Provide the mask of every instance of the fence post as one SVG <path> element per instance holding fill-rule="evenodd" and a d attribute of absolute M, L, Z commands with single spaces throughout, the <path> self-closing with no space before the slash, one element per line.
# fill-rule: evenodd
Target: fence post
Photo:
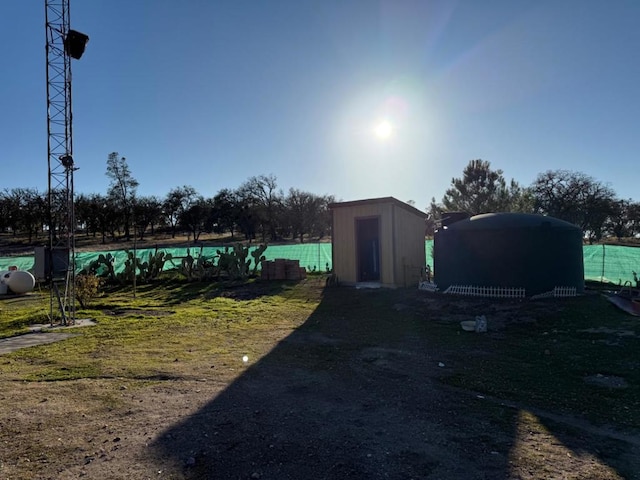
<path fill-rule="evenodd" d="M 605 271 L 605 244 L 603 244 L 602 247 L 603 250 L 602 255 L 602 261 L 601 280 L 601 284 L 603 284 L 603 280 Z"/>

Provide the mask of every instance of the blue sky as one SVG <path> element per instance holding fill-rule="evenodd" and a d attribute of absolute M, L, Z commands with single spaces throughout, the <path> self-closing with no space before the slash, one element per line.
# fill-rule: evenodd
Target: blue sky
<path fill-rule="evenodd" d="M 209 198 L 223 188 L 236 188 L 251 175 L 274 174 L 283 191 L 293 187 L 346 200 L 386 196 L 413 201 L 422 210 L 434 196 L 439 200 L 454 176 L 459 177 L 469 160 L 480 158 L 526 186 L 542 171 L 560 169 L 582 171 L 609 185 L 623 198 L 639 199 L 637 169 L 640 146 L 637 117 L 640 110 L 640 64 L 638 60 L 640 3 L 635 0 L 461 0 L 457 1 L 209 0 L 71 0 L 71 27 L 91 36 L 84 57 L 73 65 L 74 159 L 79 168 L 74 181 L 78 193 L 106 193 L 109 181 L 105 174 L 107 155 L 114 150 L 126 157 L 134 177 L 140 182 L 138 194 L 164 196 L 172 188 L 188 184 Z M 47 184 L 44 0 L 15 1 L 3 3 L 4 28 L 0 31 L 5 63 L 0 77 L 2 165 L 0 188 L 35 187 L 44 192 Z M 394 127 L 391 137 L 382 140 L 374 134 L 375 125 L 384 118 Z"/>

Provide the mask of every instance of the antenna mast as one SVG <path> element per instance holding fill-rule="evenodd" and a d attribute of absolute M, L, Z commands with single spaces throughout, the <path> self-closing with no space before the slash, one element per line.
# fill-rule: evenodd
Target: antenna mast
<path fill-rule="evenodd" d="M 75 169 L 73 158 L 71 92 L 71 58 L 79 59 L 83 55 L 88 36 L 70 29 L 69 0 L 45 0 L 46 57 L 48 160 L 48 184 L 47 199 L 49 239 L 48 247 L 45 251 L 44 265 L 45 277 L 50 287 L 50 317 L 52 324 L 56 303 L 60 312 L 62 324 L 75 324 L 75 242 L 74 191 L 73 174 Z"/>

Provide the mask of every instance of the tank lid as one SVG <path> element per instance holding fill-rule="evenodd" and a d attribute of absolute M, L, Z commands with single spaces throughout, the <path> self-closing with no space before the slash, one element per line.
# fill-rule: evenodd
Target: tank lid
<path fill-rule="evenodd" d="M 548 228 L 574 230 L 580 230 L 579 227 L 571 223 L 552 217 L 537 214 L 517 213 L 489 213 L 474 216 L 468 219 L 456 222 L 448 227 L 449 230 L 492 230 L 522 228 Z"/>

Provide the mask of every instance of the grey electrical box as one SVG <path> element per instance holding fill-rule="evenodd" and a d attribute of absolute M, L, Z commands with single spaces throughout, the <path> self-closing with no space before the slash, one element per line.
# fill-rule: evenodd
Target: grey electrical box
<path fill-rule="evenodd" d="M 58 279 L 65 278 L 69 268 L 69 249 L 65 247 L 53 247 L 53 250 L 49 247 L 35 247 L 34 268 L 34 276 L 37 281 L 43 281 L 49 279 Z"/>

